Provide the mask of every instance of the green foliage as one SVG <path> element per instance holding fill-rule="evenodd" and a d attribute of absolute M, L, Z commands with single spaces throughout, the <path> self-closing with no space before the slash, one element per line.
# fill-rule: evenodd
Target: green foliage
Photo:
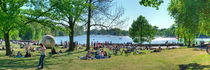
<path fill-rule="evenodd" d="M 16 37 L 17 35 L 16 30 L 19 29 L 19 28 L 24 26 L 24 21 L 22 20 L 25 20 L 25 16 L 21 14 L 22 10 L 21 7 L 25 6 L 23 5 L 25 4 L 29 1 L 27 0 L 0 0 L 0 22 L 1 20 L 0 25 L 0 33 L 1 31 L 4 35 L 5 44 L 6 48 L 6 55 L 10 55 L 11 54 L 10 45 L 10 39 L 13 38 L 18 38 Z M 16 32 L 14 33 L 11 32 Z M 10 35 L 13 34 L 12 36 Z"/>
<path fill-rule="evenodd" d="M 184 40 L 185 42 L 186 43 L 193 40 L 201 34 L 208 35 L 210 34 L 209 31 L 209 16 L 210 14 L 206 12 L 209 12 L 210 6 L 209 7 L 210 1 L 208 0 L 171 0 L 170 4 L 168 8 L 168 10 L 170 14 L 175 20 L 177 28 L 176 29 L 176 34 L 179 38 L 179 40 Z"/>
<path fill-rule="evenodd" d="M 62 21 L 62 23 L 59 23 L 63 26 L 67 28 L 65 29 L 67 29 L 69 33 L 68 36 L 69 34 L 70 43 L 69 47 L 70 47 L 68 51 L 73 51 L 75 47 L 73 43 L 74 41 L 74 28 L 75 24 L 81 22 L 85 20 L 83 16 L 84 15 L 85 15 L 87 11 L 86 12 L 86 8 L 90 5 L 85 1 L 87 0 L 50 0 L 50 6 L 54 8 L 54 9 L 50 14 L 52 15 L 49 17 L 53 17 L 52 19 L 56 21 Z M 69 24 L 66 24 L 67 23 Z"/>
<path fill-rule="evenodd" d="M 140 16 L 136 19 L 138 20 L 133 21 L 133 23 L 129 29 L 129 35 L 133 40 L 134 42 L 139 43 L 140 41 L 141 44 L 146 41 L 147 42 L 151 42 L 151 41 L 154 37 L 156 34 L 156 32 L 155 27 L 154 27 L 148 23 L 148 22 L 144 16 Z"/>
<path fill-rule="evenodd" d="M 57 26 L 57 29 L 55 30 L 51 30 L 51 34 L 53 34 L 55 36 L 68 36 L 69 34 L 69 29 L 68 31 L 65 27 L 61 26 Z M 75 24 L 74 29 L 75 30 L 74 33 L 75 36 L 80 35 L 81 35 L 85 34 L 84 29 L 84 27 L 79 25 Z"/>
<path fill-rule="evenodd" d="M 85 10 L 86 6 L 90 5 L 87 3 L 86 4 L 86 0 L 50 0 L 50 5 L 54 8 L 56 9 L 51 13 L 51 17 L 53 17 L 53 19 L 56 19 L 64 21 L 71 22 L 79 21 L 83 20 L 82 15 L 83 14 L 87 12 Z"/>
<path fill-rule="evenodd" d="M 147 6 L 156 8 L 158 10 L 160 5 L 161 5 L 162 2 L 163 4 L 163 0 L 141 0 L 139 3 L 139 4 L 144 6 L 147 7 Z"/>
<path fill-rule="evenodd" d="M 1 20 L 0 25 L 0 31 L 2 31 L 4 33 L 9 33 L 9 31 L 15 28 L 17 28 L 23 26 L 23 22 L 21 21 L 23 16 L 21 15 L 20 14 L 21 10 L 20 7 L 21 7 L 28 1 L 26 0 L 9 0 L 5 1 L 1 1 L 0 4 L 0 22 Z"/>
<path fill-rule="evenodd" d="M 37 41 L 41 40 L 41 39 L 44 35 L 49 34 L 55 36 L 68 36 L 68 32 L 64 27 L 60 26 L 56 26 L 56 30 L 53 30 L 52 28 L 45 26 L 41 24 L 35 23 L 31 23 L 33 24 L 29 24 L 25 26 L 23 27 L 25 28 L 21 28 L 17 30 L 11 31 L 10 34 L 11 34 L 10 37 L 11 40 L 30 40 Z M 86 32 L 84 32 L 84 28 L 82 26 L 76 25 L 75 25 L 75 33 L 73 34 L 78 35 L 82 35 Z M 2 37 L 0 37 L 1 38 L 3 38 L 3 34 Z"/>
<path fill-rule="evenodd" d="M 37 23 L 33 23 L 31 24 L 27 24 L 29 25 L 25 26 L 25 28 L 20 29 L 19 32 L 20 32 L 19 35 L 20 36 L 22 40 L 34 40 L 38 41 L 41 40 L 42 37 L 46 34 L 48 34 L 44 31 L 46 31 L 50 28 L 49 27 L 45 27 L 42 25 Z"/>
<path fill-rule="evenodd" d="M 76 35 L 81 35 L 85 34 L 84 29 L 84 27 L 76 24 L 74 27 L 74 31 L 75 29 L 74 34 L 75 35 L 78 36 Z"/>
<path fill-rule="evenodd" d="M 210 5 L 210 1 L 206 0 L 171 0 L 170 4 L 168 8 L 169 13 L 175 20 L 177 28 L 176 29 L 176 35 L 179 39 L 180 41 L 184 41 L 186 45 L 188 43 L 190 46 L 190 42 L 191 42 L 197 37 L 201 35 L 199 34 L 208 35 L 210 34 L 209 29 L 210 29 L 209 22 L 209 16 L 210 14 L 208 13 L 210 8 L 209 3 Z"/>
<path fill-rule="evenodd" d="M 157 36 L 166 37 L 175 37 L 176 25 L 174 23 L 171 27 L 166 29 L 167 28 L 161 29 L 157 29 Z"/>

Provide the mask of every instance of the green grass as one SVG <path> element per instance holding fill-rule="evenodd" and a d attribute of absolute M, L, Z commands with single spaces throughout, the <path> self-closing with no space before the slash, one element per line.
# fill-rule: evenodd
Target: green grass
<path fill-rule="evenodd" d="M 149 53 L 149 51 L 144 51 L 148 53 L 144 55 L 139 55 L 119 56 L 113 56 L 109 59 L 91 60 L 81 60 L 77 57 L 80 56 L 84 56 L 86 52 L 84 51 L 76 51 L 69 53 L 60 54 L 52 55 L 53 56 L 49 55 L 46 56 L 44 66 L 46 70 L 95 70 L 179 70 L 181 65 L 182 67 L 180 68 L 185 68 L 191 70 L 206 70 L 210 69 L 210 55 L 206 54 L 204 50 L 202 50 L 194 48 L 178 48 L 180 49 L 166 50 L 165 50 L 159 53 Z M 33 70 L 37 68 L 40 53 L 38 52 L 34 52 L 33 54 L 34 56 L 30 58 L 16 58 L 5 56 L 5 51 L 0 51 L 0 70 L 3 69 L 16 69 L 20 70 L 24 69 L 29 70 Z M 60 49 L 63 50 L 67 50 L 65 49 Z M 47 50 L 48 52 L 51 50 Z M 23 53 L 23 50 L 19 50 L 22 51 Z"/>

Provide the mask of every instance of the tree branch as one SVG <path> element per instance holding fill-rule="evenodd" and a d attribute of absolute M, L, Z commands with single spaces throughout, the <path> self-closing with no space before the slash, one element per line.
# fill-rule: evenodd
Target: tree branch
<path fill-rule="evenodd" d="M 47 13 L 54 9 L 52 6 L 51 8 L 44 12 L 43 12 L 33 19 L 31 20 L 30 20 L 27 22 L 23 24 L 28 24 L 36 20 L 33 20 L 36 19 L 37 19 Z M 53 6 L 55 6 L 54 4 Z"/>
<path fill-rule="evenodd" d="M 107 29 L 110 27 L 102 24 L 93 24 L 89 26 L 98 26 L 103 27 Z"/>

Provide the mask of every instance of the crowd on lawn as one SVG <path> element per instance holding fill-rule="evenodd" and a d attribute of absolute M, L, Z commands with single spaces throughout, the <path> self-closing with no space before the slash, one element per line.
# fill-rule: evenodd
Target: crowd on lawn
<path fill-rule="evenodd" d="M 14 44 L 18 44 L 19 46 L 20 47 L 15 47 L 11 46 L 11 50 L 10 50 L 12 54 L 9 56 L 17 58 L 29 57 L 32 57 L 32 55 L 33 57 L 32 52 L 34 52 L 38 51 L 39 52 L 41 47 L 33 47 L 34 43 L 32 42 L 21 42 L 15 43 L 17 42 L 11 42 Z M 3 44 L 2 46 L 2 39 L 0 39 L 0 50 L 6 50 L 6 48 Z M 15 52 L 17 52 L 13 50 L 16 49 L 21 49 L 25 50 L 24 54 L 25 52 L 25 55 L 21 54 L 24 52 L 19 51 L 18 50 L 16 55 Z M 64 53 L 60 50 L 61 51 L 55 53 L 59 54 Z M 51 53 L 56 50 L 53 48 L 50 53 Z"/>
<path fill-rule="evenodd" d="M 152 48 L 152 46 L 150 45 L 143 47 L 138 47 L 140 46 L 135 44 L 129 43 L 125 44 L 117 45 L 112 44 L 112 42 L 104 42 L 106 43 L 95 42 L 93 43 L 92 41 L 91 46 L 93 46 L 84 57 L 80 57 L 80 59 L 99 59 L 110 58 L 112 54 L 113 55 L 120 55 L 118 54 L 122 55 L 124 52 L 126 55 L 130 53 L 138 54 L 142 54 L 143 53 L 144 55 L 144 52 L 141 52 L 141 50 L 154 50 L 150 52 L 161 52 L 162 48 L 161 47 L 157 48 Z M 11 52 L 12 50 L 12 55 L 10 55 L 17 58 L 20 57 L 30 57 L 32 56 L 31 52 L 38 51 L 40 50 L 40 47 L 32 47 L 33 43 L 27 42 L 19 42 L 21 43 L 17 43 L 21 47 L 12 47 Z M 22 55 L 20 51 L 19 50 L 15 56 L 14 51 L 13 49 L 17 49 L 18 48 L 25 49 L 26 51 L 24 56 Z M 60 50 L 59 52 L 56 52 L 55 48 L 52 48 L 50 53 L 49 51 L 49 54 L 59 54 L 64 53 Z M 62 44 L 62 48 L 68 48 L 69 43 L 66 40 L 63 44 L 61 43 Z M 7 48 L 4 46 L 3 45 L 2 50 L 4 50 Z M 78 46 L 78 44 L 79 43 L 75 42 L 75 46 Z M 0 39 L 0 44 L 2 44 L 2 39 Z M 75 48 L 84 49 L 81 47 L 77 47 Z M 167 42 L 166 44 L 168 44 Z M 1 46 L 0 48 L 1 50 Z"/>
<path fill-rule="evenodd" d="M 92 59 L 100 59 L 109 58 L 113 55 L 123 55 L 123 52 L 126 56 L 127 55 L 131 53 L 136 54 L 147 54 L 144 52 L 141 51 L 143 50 L 152 50 L 151 53 L 156 52 L 161 52 L 162 49 L 160 45 L 158 48 L 153 48 L 150 44 L 150 46 L 141 47 L 137 45 L 135 45 L 131 43 L 128 44 L 114 45 L 106 43 L 103 44 L 98 42 L 96 42 L 92 44 L 93 48 L 92 46 L 91 50 L 88 51 L 85 56 L 79 58 L 83 60 Z M 166 49 L 169 49 L 168 45 Z M 104 50 L 105 49 L 107 50 Z"/>
<path fill-rule="evenodd" d="M 141 51 L 144 50 L 151 50 L 151 53 L 156 52 L 161 52 L 162 49 L 160 45 L 159 46 L 158 48 L 155 48 L 150 45 L 147 45 L 143 47 L 144 46 L 139 47 L 141 46 L 137 44 L 128 43 L 120 44 L 113 44 L 112 42 L 108 42 L 106 41 L 103 43 L 101 43 L 97 41 L 98 42 L 91 42 L 91 50 L 88 51 L 85 56 L 79 58 L 83 60 L 90 59 L 100 59 L 109 58 L 113 55 L 123 55 L 121 54 L 129 55 L 130 53 L 137 54 L 147 54 Z M 25 49 L 26 51 L 24 56 L 23 56 L 19 50 L 16 55 L 10 55 L 17 58 L 19 57 L 30 57 L 32 56 L 31 52 L 38 51 L 40 50 L 40 47 L 32 47 L 32 45 L 37 45 L 37 43 L 25 42 L 20 42 L 18 43 L 20 47 L 12 47 L 12 49 L 11 50 L 13 54 L 14 52 L 13 48 L 14 49 L 18 48 Z M 65 40 L 63 44 L 61 40 L 61 44 L 56 46 L 56 45 L 54 46 L 64 48 L 69 48 L 69 43 L 71 42 L 66 41 Z M 56 52 L 56 50 L 57 49 L 53 48 L 50 50 L 52 51 L 48 53 L 51 54 L 60 54 L 64 52 L 62 51 Z M 83 49 L 83 47 L 81 47 L 86 45 L 81 45 L 77 43 L 79 42 L 74 42 L 75 49 Z M 175 49 L 175 47 L 169 48 L 168 41 L 166 41 L 165 44 L 167 46 L 166 49 Z M 6 48 L 7 47 L 4 46 L 0 47 L 0 49 L 5 50 Z M 0 39 L 0 45 L 2 45 L 2 41 L 4 40 Z"/>

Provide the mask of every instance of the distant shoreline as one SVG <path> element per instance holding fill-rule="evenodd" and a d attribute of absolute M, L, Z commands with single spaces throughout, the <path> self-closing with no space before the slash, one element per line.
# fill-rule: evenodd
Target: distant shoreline
<path fill-rule="evenodd" d="M 159 36 L 156 36 L 155 38 L 176 38 L 176 37 L 159 37 Z M 119 36 L 119 35 L 102 35 L 102 34 L 98 34 L 98 35 L 100 35 L 100 36 Z M 77 36 L 82 36 L 85 35 L 86 36 L 86 34 L 83 34 L 83 35 L 75 35 L 76 38 Z M 65 36 L 55 36 L 55 37 L 65 37 Z M 198 37 L 197 39 L 202 39 L 202 37 Z M 90 36 L 94 36 L 95 34 L 92 34 Z M 205 38 L 210 38 L 210 37 L 203 37 L 205 39 Z M 124 36 L 129 36 L 129 35 L 124 35 Z M 97 35 L 97 34 L 96 34 Z"/>

